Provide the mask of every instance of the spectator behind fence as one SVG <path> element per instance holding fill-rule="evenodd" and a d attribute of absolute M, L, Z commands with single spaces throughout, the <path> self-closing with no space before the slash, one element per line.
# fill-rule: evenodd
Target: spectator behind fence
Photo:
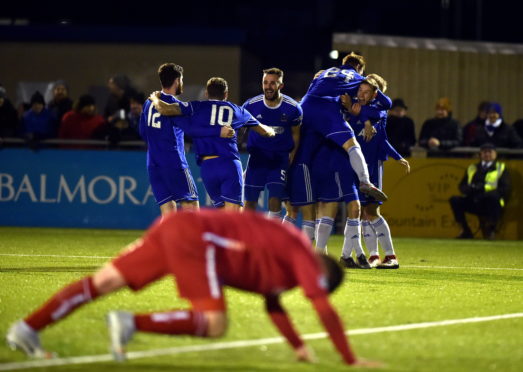
<path fill-rule="evenodd" d="M 487 111 L 487 118 L 484 126 L 478 128 L 476 135 L 476 139 L 473 145 L 476 146 L 480 146 L 486 143 L 493 143 L 496 147 L 515 148 L 522 147 L 522 140 L 517 133 L 515 129 L 503 120 L 502 108 L 500 104 L 492 101 Z"/>
<path fill-rule="evenodd" d="M 65 113 L 71 110 L 73 105 L 73 102 L 69 96 L 69 93 L 67 85 L 64 80 L 56 80 L 52 85 L 52 91 L 53 97 L 48 104 L 48 108 L 54 117 L 56 121 L 58 127 Z"/>
<path fill-rule="evenodd" d="M 0 86 L 0 138 L 11 137 L 15 137 L 18 127 L 18 118 L 17 111 L 7 97 L 7 93 L 4 87 Z"/>
<path fill-rule="evenodd" d="M 419 139 L 419 145 L 430 150 L 447 150 L 457 146 L 461 143 L 461 127 L 458 121 L 452 118 L 452 106 L 450 100 L 444 97 L 437 100 L 435 108 L 435 117 L 425 121 L 422 127 Z"/>
<path fill-rule="evenodd" d="M 479 217 L 480 225 L 484 238 L 491 240 L 495 238 L 495 232 L 502 216 L 502 212 L 510 193 L 510 181 L 509 174 L 504 163 L 497 160 L 497 152 L 495 146 L 490 143 L 485 143 L 480 148 L 480 162 L 475 164 L 471 164 L 467 169 L 458 187 L 463 195 L 451 197 L 449 201 L 456 221 L 462 228 L 462 233 L 456 238 L 463 239 L 469 239 L 473 238 L 473 234 L 466 220 L 465 212 L 475 214 Z"/>
<path fill-rule="evenodd" d="M 74 108 L 63 116 L 59 133 L 59 138 L 64 139 L 92 139 L 96 130 L 104 125 L 105 119 L 100 115 L 96 113 L 95 99 L 90 95 L 86 94 L 81 96 L 75 103 Z M 67 148 L 88 148 L 89 146 L 68 145 Z"/>
<path fill-rule="evenodd" d="M 54 119 L 50 111 L 45 106 L 44 96 L 37 90 L 32 96 L 30 102 L 30 108 L 23 115 L 21 129 L 21 135 L 27 140 L 29 147 L 34 148 L 38 147 L 39 141 L 43 139 L 54 138 L 56 137 L 57 130 Z"/>
<path fill-rule="evenodd" d="M 463 137 L 462 146 L 473 146 L 475 142 L 477 134 L 478 129 L 484 126 L 487 118 L 488 109 L 491 103 L 487 101 L 483 101 L 478 105 L 477 112 L 477 116 L 463 127 Z"/>
<path fill-rule="evenodd" d="M 112 122 L 126 117 L 130 110 L 130 97 L 136 93 L 136 92 L 132 86 L 130 79 L 125 75 L 115 75 L 109 79 L 107 86 L 110 94 L 105 106 L 104 112 L 104 116 L 109 124 L 112 124 Z"/>
<path fill-rule="evenodd" d="M 411 157 L 411 152 L 410 147 L 414 146 L 416 142 L 414 121 L 406 115 L 408 107 L 407 107 L 402 98 L 395 98 L 392 103 L 392 107 L 389 111 L 389 114 L 387 119 L 386 132 L 389 141 L 396 150 L 404 157 Z"/>

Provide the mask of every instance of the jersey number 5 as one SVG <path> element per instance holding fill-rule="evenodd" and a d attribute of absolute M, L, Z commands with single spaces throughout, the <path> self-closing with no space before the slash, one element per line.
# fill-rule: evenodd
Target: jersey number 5
<path fill-rule="evenodd" d="M 212 108 L 210 120 L 210 125 L 215 125 L 217 121 L 217 123 L 222 126 L 229 126 L 232 124 L 233 116 L 233 110 L 231 107 L 227 106 L 219 106 L 218 110 L 218 105 L 214 104 L 213 103 Z M 226 120 L 224 120 L 224 119 L 225 114 L 227 116 Z M 224 113 L 227 111 L 227 114 Z"/>

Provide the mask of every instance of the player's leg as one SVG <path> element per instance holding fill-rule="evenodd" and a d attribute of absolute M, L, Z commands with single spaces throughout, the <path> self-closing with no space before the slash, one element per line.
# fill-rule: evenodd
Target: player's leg
<path fill-rule="evenodd" d="M 386 268 L 395 269 L 399 268 L 399 264 L 395 252 L 392 241 L 390 228 L 387 222 L 379 212 L 379 204 L 370 204 L 366 206 L 368 219 L 372 228 L 375 232 L 380 245 L 385 250 L 385 257 L 383 261 L 375 267 L 380 268 Z"/>
<path fill-rule="evenodd" d="M 24 352 L 29 356 L 37 358 L 47 358 L 52 357 L 52 354 L 44 350 L 40 343 L 38 333 L 44 328 L 61 320 L 80 307 L 90 302 L 99 297 L 115 291 L 127 285 L 120 273 L 110 263 L 93 275 L 85 277 L 82 279 L 72 283 L 58 291 L 43 304 L 25 318 L 14 324 L 9 330 L 6 339 L 11 348 L 20 350 Z"/>
<path fill-rule="evenodd" d="M 378 239 L 376 233 L 371 225 L 369 220 L 368 209 L 368 205 L 362 205 L 362 216 L 361 220 L 362 230 L 362 234 L 363 240 L 368 251 L 369 257 L 368 261 L 371 267 L 376 267 L 380 262 L 378 247 Z"/>
<path fill-rule="evenodd" d="M 233 160 L 229 159 L 219 159 L 218 157 L 221 171 L 220 197 L 224 202 L 224 209 L 228 210 L 241 211 L 243 208 L 243 190 L 244 192 L 243 173 L 242 166 L 240 161 L 236 159 Z"/>
<path fill-rule="evenodd" d="M 260 193 L 264 190 L 267 178 L 267 169 L 263 165 L 263 159 L 257 154 L 250 154 L 245 172 L 244 185 L 245 208 L 251 210 L 255 210 L 257 209 Z"/>
<path fill-rule="evenodd" d="M 317 227 L 316 244 L 316 250 L 320 253 L 327 254 L 327 243 L 330 236 L 334 227 L 334 223 L 338 208 L 338 201 L 334 202 L 320 202 L 317 204 L 318 208 L 318 216 L 320 216 L 320 220 Z"/>
<path fill-rule="evenodd" d="M 316 204 L 309 204 L 307 205 L 303 205 L 300 209 L 302 213 L 302 219 L 303 217 L 302 226 L 302 231 L 306 234 L 312 242 L 315 238 L 316 224 Z"/>
<path fill-rule="evenodd" d="M 361 241 L 361 220 L 360 222 L 361 206 L 359 200 L 355 199 L 346 204 L 347 218 L 344 233 L 344 240 L 341 261 L 346 268 L 356 268 L 371 269 L 364 252 Z M 353 266 L 349 259 L 352 255 L 353 251 L 357 260 L 357 267 Z"/>
<path fill-rule="evenodd" d="M 368 170 L 366 162 L 360 147 L 355 137 L 352 137 L 344 142 L 342 146 L 347 152 L 349 154 L 350 162 L 351 166 L 356 173 L 360 182 L 360 191 L 371 196 L 380 201 L 386 201 L 387 197 L 382 191 L 377 188 L 370 182 Z"/>
<path fill-rule="evenodd" d="M 173 201 L 171 200 L 164 203 L 159 206 L 160 207 L 161 215 L 164 216 L 176 211 L 177 209 L 176 203 Z"/>
<path fill-rule="evenodd" d="M 173 174 L 172 187 L 172 192 L 176 201 L 180 203 L 181 208 L 184 210 L 198 210 L 199 206 L 198 193 L 197 188 L 189 168 L 185 168 L 177 171 Z"/>
<path fill-rule="evenodd" d="M 164 216 L 176 210 L 176 205 L 174 201 L 175 199 L 170 186 L 171 182 L 171 177 L 168 172 L 164 172 L 162 168 L 158 167 L 149 167 L 148 171 L 151 188 L 151 190 L 160 209 L 161 215 Z"/>

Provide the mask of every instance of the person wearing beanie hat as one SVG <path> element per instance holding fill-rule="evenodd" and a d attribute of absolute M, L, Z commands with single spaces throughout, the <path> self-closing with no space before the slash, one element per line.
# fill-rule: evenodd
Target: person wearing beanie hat
<path fill-rule="evenodd" d="M 56 137 L 57 128 L 56 127 L 56 123 L 52 115 L 49 110 L 45 108 L 45 101 L 43 96 L 38 90 L 31 96 L 30 105 L 30 109 L 24 113 L 22 121 L 21 132 L 22 136 L 26 138 L 30 147 L 34 148 L 38 146 L 40 140 L 50 138 Z"/>
<path fill-rule="evenodd" d="M 481 145 L 479 153 L 480 162 L 475 164 L 471 164 L 467 169 L 459 185 L 462 196 L 454 196 L 449 199 L 450 204 L 457 224 L 461 226 L 462 230 L 461 234 L 456 237 L 460 239 L 472 239 L 474 235 L 467 222 L 465 213 L 471 213 L 477 215 L 479 219 L 483 237 L 490 240 L 494 239 L 496 229 L 501 219 L 503 209 L 510 194 L 510 180 L 508 171 L 504 163 L 498 160 L 496 148 L 493 143 L 488 142 Z"/>
<path fill-rule="evenodd" d="M 419 145 L 432 151 L 447 150 L 457 146 L 461 143 L 461 137 L 462 135 L 460 122 L 452 118 L 452 105 L 450 99 L 446 97 L 442 97 L 436 101 L 434 117 L 425 121 L 422 127 L 419 139 Z"/>
<path fill-rule="evenodd" d="M 416 141 L 415 130 L 415 125 L 413 120 L 407 116 L 407 110 L 408 108 L 402 98 L 395 98 L 392 103 L 392 107 L 389 111 L 387 120 L 386 131 L 388 139 L 392 146 L 404 157 L 411 157 L 411 152 L 410 148 L 415 145 Z"/>
<path fill-rule="evenodd" d="M 73 110 L 69 111 L 63 116 L 59 133 L 59 138 L 66 139 L 91 139 L 95 137 L 95 132 L 103 127 L 105 123 L 105 119 L 100 115 L 96 113 L 95 99 L 90 95 L 84 94 L 75 102 Z M 75 145 L 67 145 L 66 148 L 89 148 L 89 146 Z"/>
<path fill-rule="evenodd" d="M 502 116 L 503 114 L 502 106 L 496 102 L 491 102 L 487 108 L 487 116 L 482 126 L 478 128 L 473 146 L 480 146 L 483 144 L 488 142 L 493 144 L 498 147 L 513 148 L 517 148 L 523 146 L 523 141 L 519 136 L 514 128 L 504 121 Z"/>

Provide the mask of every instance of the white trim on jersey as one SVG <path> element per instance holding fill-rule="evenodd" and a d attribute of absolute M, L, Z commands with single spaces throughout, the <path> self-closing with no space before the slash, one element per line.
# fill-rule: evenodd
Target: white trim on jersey
<path fill-rule="evenodd" d="M 206 272 L 210 290 L 212 298 L 219 298 L 221 297 L 216 270 L 216 251 L 214 246 L 208 245 L 206 252 Z"/>

